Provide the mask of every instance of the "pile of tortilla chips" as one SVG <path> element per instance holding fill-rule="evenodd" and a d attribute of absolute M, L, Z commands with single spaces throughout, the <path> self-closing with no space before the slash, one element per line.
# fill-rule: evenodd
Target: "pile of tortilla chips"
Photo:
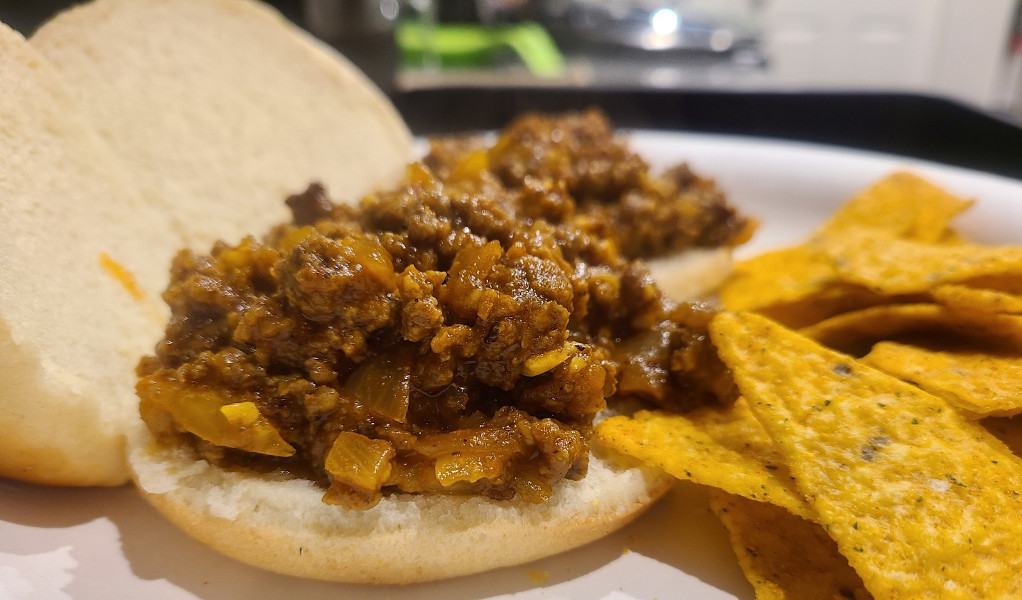
<path fill-rule="evenodd" d="M 971 205 L 909 173 L 895 173 L 849 201 L 805 243 L 741 262 L 719 293 L 724 310 L 711 322 L 710 335 L 743 396 L 731 406 L 702 408 L 682 415 L 648 411 L 607 419 L 596 428 L 600 443 L 658 466 L 678 477 L 711 487 L 711 505 L 729 531 L 738 560 L 760 599 L 1022 598 L 1022 458 L 1022 410 L 1022 247 L 987 247 L 966 242 L 951 228 L 951 219 Z"/>

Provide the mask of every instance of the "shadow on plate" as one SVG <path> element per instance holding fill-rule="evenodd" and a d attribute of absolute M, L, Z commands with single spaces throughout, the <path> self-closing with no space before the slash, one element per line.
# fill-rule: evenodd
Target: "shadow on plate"
<path fill-rule="evenodd" d="M 118 499 L 126 494 L 135 494 L 128 486 L 113 488 L 84 488 L 45 486 L 0 478 L 0 498 L 4 498 L 0 505 L 0 521 L 41 528 L 64 528 L 88 522 L 108 515 L 108 507 L 118 503 Z"/>

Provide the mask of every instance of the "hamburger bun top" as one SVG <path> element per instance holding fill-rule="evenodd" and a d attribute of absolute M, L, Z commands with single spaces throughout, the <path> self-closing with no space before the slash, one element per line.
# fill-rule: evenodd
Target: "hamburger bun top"
<path fill-rule="evenodd" d="M 166 275 L 156 265 L 166 263 L 168 249 L 181 241 L 165 228 L 166 215 L 143 199 L 125 178 L 123 169 L 83 115 L 54 70 L 19 34 L 0 24 L 0 176 L 0 359 L 4 364 L 0 376 L 0 475 L 41 483 L 73 485 L 115 485 L 128 479 L 122 436 L 125 419 L 137 411 L 133 373 L 139 355 L 159 339 L 166 311 L 158 297 Z"/>
<path fill-rule="evenodd" d="M 353 200 L 400 175 L 412 156 L 410 132 L 384 95 L 342 56 L 299 29 L 264 4 L 245 0 L 97 0 L 60 13 L 32 35 L 31 43 L 56 66 L 72 94 L 96 126 L 144 197 L 169 209 L 174 227 L 192 248 L 207 251 L 218 238 L 233 244 L 247 234 L 265 231 L 290 217 L 282 199 L 319 180 L 335 198 Z"/>

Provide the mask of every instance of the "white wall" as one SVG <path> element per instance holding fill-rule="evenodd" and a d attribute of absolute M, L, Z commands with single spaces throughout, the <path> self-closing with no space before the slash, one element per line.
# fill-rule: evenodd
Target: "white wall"
<path fill-rule="evenodd" d="M 760 18 L 770 65 L 771 79 L 781 86 L 811 89 L 862 89 L 878 91 L 915 91 L 942 94 L 988 108 L 1002 108 L 995 105 L 1002 100 L 1003 70 L 1006 59 L 1007 37 L 1016 0 L 760 0 Z"/>

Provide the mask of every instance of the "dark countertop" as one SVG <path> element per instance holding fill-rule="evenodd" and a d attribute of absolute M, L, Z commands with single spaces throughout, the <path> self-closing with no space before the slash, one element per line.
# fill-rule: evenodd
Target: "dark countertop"
<path fill-rule="evenodd" d="M 1022 129 L 1014 123 L 944 98 L 904 94 L 613 90 L 473 89 L 422 90 L 393 94 L 393 100 L 415 134 L 424 135 L 500 127 L 516 115 L 528 111 L 564 111 L 596 106 L 607 112 L 615 126 L 755 136 L 830 144 L 909 156 L 1022 179 Z"/>

